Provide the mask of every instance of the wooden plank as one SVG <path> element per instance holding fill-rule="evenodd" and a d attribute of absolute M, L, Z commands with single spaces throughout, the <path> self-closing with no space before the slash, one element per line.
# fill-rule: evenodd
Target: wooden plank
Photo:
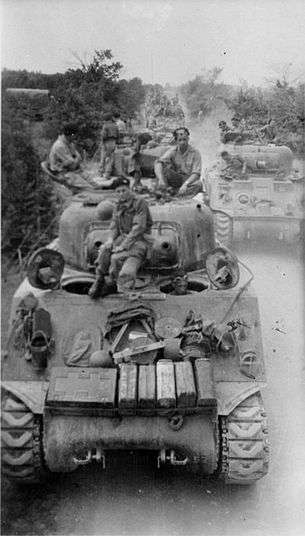
<path fill-rule="evenodd" d="M 119 381 L 119 385 L 118 404 L 119 408 L 135 408 L 137 400 L 137 366 L 132 363 L 128 364 L 121 364 L 120 369 Z"/>
<path fill-rule="evenodd" d="M 154 408 L 156 403 L 156 370 L 154 364 L 148 365 L 139 365 L 138 384 L 138 404 L 140 408 Z"/>
<path fill-rule="evenodd" d="M 157 402 L 159 407 L 167 408 L 176 406 L 175 386 L 174 363 L 168 360 L 159 360 L 157 363 Z"/>
<path fill-rule="evenodd" d="M 185 361 L 181 362 L 174 362 L 176 381 L 177 403 L 177 407 L 193 407 L 196 403 L 196 391 L 193 370 L 192 365 L 190 361 Z"/>
<path fill-rule="evenodd" d="M 126 330 L 128 326 L 128 322 L 127 322 L 122 325 L 113 342 L 112 345 L 111 349 L 112 353 L 114 353 Z"/>
<path fill-rule="evenodd" d="M 214 387 L 212 366 L 211 361 L 208 359 L 201 358 L 196 360 L 194 365 L 195 369 L 195 374 L 197 386 L 197 404 L 200 406 L 208 405 L 212 404 L 216 404 L 216 401 Z"/>
<path fill-rule="evenodd" d="M 113 360 L 114 358 L 115 363 L 121 363 L 128 360 L 132 357 L 145 353 L 164 348 L 165 344 L 165 343 L 161 341 L 162 342 L 156 342 L 142 346 L 141 346 L 134 348 L 126 348 L 123 350 L 119 352 L 115 352 L 113 355 Z"/>

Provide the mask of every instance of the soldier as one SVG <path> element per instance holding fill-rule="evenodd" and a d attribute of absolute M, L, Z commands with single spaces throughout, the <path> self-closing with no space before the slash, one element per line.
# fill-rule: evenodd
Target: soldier
<path fill-rule="evenodd" d="M 116 125 L 118 128 L 118 142 L 122 144 L 123 140 L 127 133 L 127 130 L 125 122 L 121 119 L 120 112 L 114 112 L 113 117 L 114 117 L 114 121 Z"/>
<path fill-rule="evenodd" d="M 119 132 L 118 127 L 114 121 L 113 114 L 109 112 L 109 113 L 104 114 L 104 121 L 101 134 L 102 143 L 101 152 L 101 161 L 103 160 L 105 152 L 110 152 L 116 148 L 116 145 L 119 140 Z"/>
<path fill-rule="evenodd" d="M 118 177 L 123 177 L 128 178 L 127 169 L 128 165 L 128 161 L 125 162 L 124 154 L 120 151 L 112 144 L 106 144 L 102 153 L 102 157 L 99 171 L 103 179 L 95 179 L 98 185 L 103 188 L 113 188 L 113 184 Z"/>
<path fill-rule="evenodd" d="M 200 152 L 189 144 L 189 129 L 182 127 L 175 130 L 173 133 L 176 145 L 165 152 L 155 163 L 155 174 L 158 180 L 156 187 L 165 188 L 171 187 L 174 191 L 180 195 L 195 195 L 202 190 L 202 184 L 200 180 L 201 172 L 201 157 Z"/>
<path fill-rule="evenodd" d="M 269 143 L 275 143 L 277 133 L 275 121 L 273 119 L 269 119 L 268 123 L 259 129 L 259 131 L 263 136 L 265 141 Z"/>
<path fill-rule="evenodd" d="M 228 137 L 230 137 L 230 142 L 231 140 L 237 143 L 241 143 L 243 140 L 243 135 L 244 125 L 239 117 L 235 116 L 231 119 L 232 127 L 228 133 Z"/>
<path fill-rule="evenodd" d="M 145 200 L 135 195 L 130 189 L 130 184 L 127 178 L 119 177 L 113 185 L 118 196 L 118 200 L 112 218 L 110 226 L 111 236 L 101 248 L 97 259 L 96 280 L 89 290 L 89 296 L 93 299 L 103 296 L 116 288 L 116 282 L 124 288 L 132 288 L 135 282 L 138 270 L 145 260 L 150 243 L 150 234 L 152 223 L 151 215 L 147 204 Z M 109 277 L 105 280 L 107 273 Z"/>
<path fill-rule="evenodd" d="M 114 120 L 113 114 L 110 112 L 104 114 L 104 121 L 102 129 L 102 141 L 105 142 L 108 140 L 113 140 L 117 141 L 119 137 L 119 130 L 117 125 Z"/>
<path fill-rule="evenodd" d="M 52 174 L 57 182 L 62 182 L 62 184 L 74 192 L 81 190 L 90 186 L 89 176 L 81 166 L 81 157 L 74 144 L 73 140 L 77 131 L 76 126 L 70 123 L 63 126 L 61 133 L 53 144 L 49 154 L 49 160 L 47 164 L 48 171 Z"/>
<path fill-rule="evenodd" d="M 183 273 L 181 273 L 176 275 L 176 277 L 172 280 L 172 284 L 173 290 L 169 293 L 172 295 L 180 296 L 182 295 L 186 295 L 191 293 L 188 289 L 188 283 L 189 283 L 188 279 L 188 275 Z"/>
<path fill-rule="evenodd" d="M 226 122 L 226 121 L 223 120 L 218 123 L 218 124 L 220 131 L 220 137 L 221 143 L 225 144 L 226 143 L 229 141 L 228 132 L 230 132 L 230 129 Z"/>
<path fill-rule="evenodd" d="M 238 155 L 231 155 L 226 151 L 221 152 L 221 156 L 227 165 L 221 171 L 221 177 L 227 180 L 242 179 L 247 178 L 246 173 L 247 167 L 246 163 L 242 157 Z"/>

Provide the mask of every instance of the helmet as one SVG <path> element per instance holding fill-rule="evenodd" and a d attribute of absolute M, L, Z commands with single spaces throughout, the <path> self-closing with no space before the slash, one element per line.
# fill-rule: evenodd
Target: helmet
<path fill-rule="evenodd" d="M 106 200 L 104 200 L 99 203 L 96 208 L 96 214 L 100 221 L 106 221 L 111 219 L 114 207 L 112 203 Z"/>

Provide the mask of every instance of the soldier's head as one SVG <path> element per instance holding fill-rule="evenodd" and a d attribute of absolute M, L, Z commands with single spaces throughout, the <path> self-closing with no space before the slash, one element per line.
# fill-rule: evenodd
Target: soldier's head
<path fill-rule="evenodd" d="M 231 120 L 233 127 L 238 127 L 240 124 L 240 118 L 236 116 L 234 116 Z"/>
<path fill-rule="evenodd" d="M 177 144 L 180 148 L 183 148 L 188 146 L 190 133 L 188 129 L 185 127 L 180 127 L 176 129 L 175 129 L 173 133 L 174 139 Z"/>
<path fill-rule="evenodd" d="M 229 162 L 231 159 L 231 155 L 226 151 L 222 151 L 220 154 L 220 155 L 225 162 Z"/>
<path fill-rule="evenodd" d="M 177 295 L 183 295 L 187 294 L 188 282 L 188 278 L 187 274 L 179 274 L 174 278 L 172 282 L 173 288 L 173 293 Z"/>
<path fill-rule="evenodd" d="M 223 120 L 219 122 L 218 125 L 221 130 L 226 130 L 228 129 L 228 125 L 227 125 L 226 121 L 223 121 Z"/>
<path fill-rule="evenodd" d="M 66 123 L 63 125 L 62 132 L 68 140 L 68 141 L 72 141 L 75 136 L 77 132 L 77 129 L 75 125 L 71 123 Z"/>
<path fill-rule="evenodd" d="M 105 122 L 112 121 L 113 119 L 114 114 L 111 112 L 107 112 L 103 115 L 103 119 Z"/>
<path fill-rule="evenodd" d="M 123 177 L 118 177 L 113 183 L 113 188 L 114 188 L 119 201 L 123 202 L 129 200 L 133 195 L 133 194 L 130 188 L 130 182 L 127 178 Z"/>

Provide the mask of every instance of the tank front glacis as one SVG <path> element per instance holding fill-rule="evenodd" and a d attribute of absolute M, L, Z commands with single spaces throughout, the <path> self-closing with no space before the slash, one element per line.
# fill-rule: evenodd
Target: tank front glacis
<path fill-rule="evenodd" d="M 241 177 L 230 180 L 219 178 L 218 171 L 209 177 L 210 204 L 213 209 L 224 211 L 236 221 L 272 221 L 280 223 L 298 223 L 303 217 L 300 201 L 299 189 L 294 181 L 289 178 L 292 170 L 292 153 L 289 148 L 282 146 L 238 145 L 225 145 L 225 149 L 229 154 L 241 156 L 247 165 L 247 172 L 245 178 Z"/>
<path fill-rule="evenodd" d="M 266 474 L 268 462 L 266 421 L 259 390 L 265 379 L 259 315 L 256 298 L 247 292 L 237 299 L 238 289 L 218 290 L 209 283 L 204 267 L 207 253 L 214 248 L 213 220 L 209 209 L 193 200 L 151 205 L 153 243 L 151 255 L 139 276 L 138 286 L 130 293 L 117 293 L 93 302 L 86 293 L 94 278 L 92 271 L 97 247 L 107 239 L 109 221 L 99 221 L 97 207 L 73 201 L 62 215 L 57 249 L 64 256 L 66 263 L 60 287 L 53 290 L 37 290 L 25 280 L 15 294 L 13 319 L 6 356 L 3 363 L 2 450 L 3 473 L 16 481 L 36 481 L 51 472 L 72 471 L 80 465 L 91 462 L 110 463 L 112 449 L 144 449 L 156 452 L 156 463 L 190 467 L 203 474 L 217 474 L 228 483 L 251 483 Z M 187 284 L 182 294 L 174 290 L 173 275 L 182 271 L 187 277 Z M 221 260 L 220 272 L 226 269 Z"/>

